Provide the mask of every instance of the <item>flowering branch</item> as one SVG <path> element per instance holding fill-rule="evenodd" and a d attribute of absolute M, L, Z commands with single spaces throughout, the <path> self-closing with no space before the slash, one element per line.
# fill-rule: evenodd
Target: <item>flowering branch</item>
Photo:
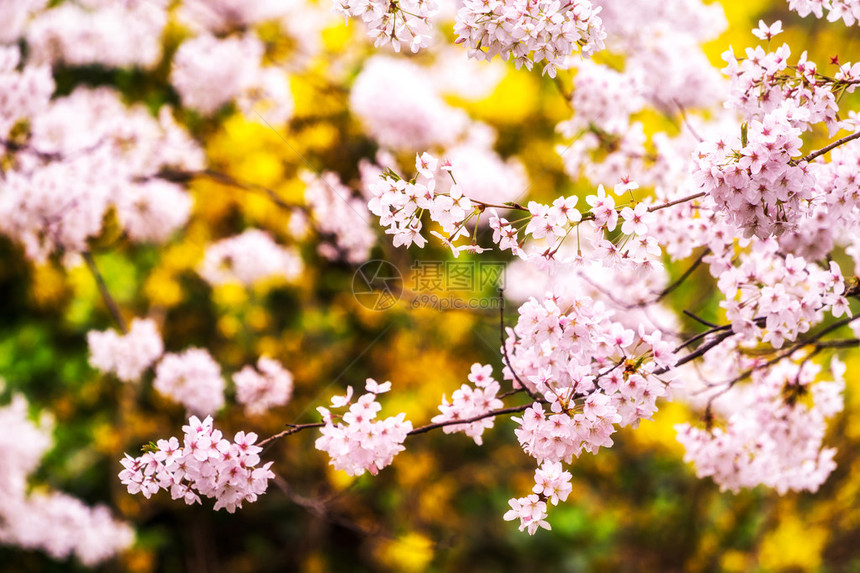
<path fill-rule="evenodd" d="M 429 424 L 419 427 L 407 432 L 407 436 L 411 436 L 454 425 L 465 424 L 471 423 L 492 417 L 521 412 L 530 407 L 532 403 L 522 405 L 494 410 L 466 419 L 452 420 L 436 423 Z M 296 425 L 291 425 L 289 429 L 269 437 L 259 442 L 257 445 L 263 447 L 276 440 L 309 429 L 324 427 L 325 423 L 320 422 L 318 423 L 312 423 Z"/>
<path fill-rule="evenodd" d="M 746 370 L 736 377 L 725 383 L 727 389 L 733 386 L 737 383 L 749 377 L 756 371 L 769 367 L 790 356 L 796 351 L 801 348 L 819 340 L 824 336 L 860 318 L 860 313 L 856 316 L 843 319 L 836 322 L 823 329 L 818 333 L 797 342 L 768 361 L 756 365 Z M 815 344 L 816 348 L 820 344 Z"/>
<path fill-rule="evenodd" d="M 289 203 L 279 196 L 279 194 L 272 189 L 258 184 L 243 182 L 226 173 L 209 168 L 199 171 L 188 171 L 166 170 L 160 171 L 157 175 L 158 178 L 178 183 L 187 183 L 195 177 L 204 176 L 222 184 L 249 191 L 259 192 L 267 196 L 274 203 L 278 206 L 285 209 L 307 209 L 307 206 L 303 204 L 293 204 Z"/>
<path fill-rule="evenodd" d="M 473 423 L 488 418 L 503 415 L 521 412 L 532 406 L 532 403 L 522 405 L 494 410 L 470 418 L 458 420 L 450 420 L 442 422 L 430 424 L 413 429 L 406 435 L 410 436 L 428 432 L 437 429 L 453 425 Z"/>
<path fill-rule="evenodd" d="M 500 311 L 500 330 L 501 348 L 504 361 L 516 381 L 520 386 L 535 402 L 543 401 L 531 391 L 520 378 L 512 366 L 508 355 L 505 337 L 504 308 L 504 290 L 501 286 L 499 289 Z"/>

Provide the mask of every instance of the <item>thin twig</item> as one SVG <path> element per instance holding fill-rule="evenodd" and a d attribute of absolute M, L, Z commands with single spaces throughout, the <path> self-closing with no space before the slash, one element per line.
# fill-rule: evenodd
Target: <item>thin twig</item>
<path fill-rule="evenodd" d="M 94 259 L 92 255 L 89 251 L 82 251 L 82 255 L 91 273 L 95 279 L 104 303 L 122 333 L 127 334 L 128 332 L 127 325 L 114 298 L 112 297 L 102 276 L 97 267 Z"/>
<path fill-rule="evenodd" d="M 671 100 L 674 102 L 677 107 L 681 115 L 683 122 L 690 132 L 698 142 L 702 142 L 703 138 L 698 134 L 689 121 L 684 108 L 676 99 Z"/>
<path fill-rule="evenodd" d="M 653 212 L 687 202 L 706 196 L 708 193 L 703 191 L 662 204 L 653 206 L 648 209 L 649 213 Z"/>
<path fill-rule="evenodd" d="M 739 382 L 751 376 L 754 372 L 770 366 L 788 357 L 796 351 L 819 340 L 824 336 L 837 329 L 842 327 L 859 318 L 860 314 L 854 317 L 849 317 L 838 321 L 828 326 L 817 333 L 799 341 L 793 344 L 788 348 L 778 354 L 773 358 L 765 362 L 756 365 L 750 368 L 731 380 L 725 383 L 729 389 Z"/>
<path fill-rule="evenodd" d="M 697 258 L 692 264 L 677 280 L 660 292 L 656 299 L 648 304 L 653 304 L 659 301 L 676 289 L 700 266 L 703 261 L 704 257 L 711 253 L 710 248 L 706 248 Z"/>
<path fill-rule="evenodd" d="M 856 139 L 860 138 L 860 131 L 842 138 L 828 145 L 821 149 L 811 153 L 797 160 L 798 163 L 804 161 L 809 162 L 839 146 Z"/>
<path fill-rule="evenodd" d="M 468 424 L 482 420 L 487 418 L 501 415 L 521 412 L 531 407 L 533 403 L 529 403 L 522 405 L 490 411 L 470 418 L 459 420 L 452 420 L 425 425 L 414 429 L 406 434 L 409 436 L 425 433 L 437 429 L 453 425 Z"/>
<path fill-rule="evenodd" d="M 541 401 L 541 399 L 530 390 L 520 378 L 514 369 L 508 355 L 505 337 L 504 306 L 504 291 L 503 287 L 499 287 L 500 313 L 500 336 L 502 353 L 505 365 L 508 367 L 515 380 L 526 393 L 535 401 Z"/>
<path fill-rule="evenodd" d="M 297 425 L 291 425 L 290 429 L 281 432 L 263 440 L 255 445 L 262 447 L 278 439 L 297 433 L 306 429 L 323 427 L 326 423 L 320 422 L 318 423 L 312 423 Z"/>
<path fill-rule="evenodd" d="M 689 362 L 703 355 L 711 349 L 718 345 L 734 334 L 733 332 L 729 331 L 721 334 L 708 343 L 704 344 L 689 354 L 678 360 L 673 366 L 660 368 L 652 373 L 658 375 L 663 374 L 671 370 Z M 702 333 L 706 335 L 711 333 Z"/>
<path fill-rule="evenodd" d="M 492 417 L 524 411 L 533 404 L 533 402 L 517 406 L 493 410 L 470 418 L 459 420 L 452 420 L 430 424 L 416 428 L 408 432 L 407 436 L 417 435 L 448 426 L 463 424 L 468 424 Z M 309 429 L 324 427 L 326 423 L 320 422 L 318 423 L 313 423 L 294 425 L 288 429 L 264 439 L 256 445 L 261 447 L 281 438 Z"/>
<path fill-rule="evenodd" d="M 686 315 L 700 323 L 704 325 L 708 326 L 712 328 L 720 328 L 720 326 L 706 320 L 687 310 L 681 311 Z"/>

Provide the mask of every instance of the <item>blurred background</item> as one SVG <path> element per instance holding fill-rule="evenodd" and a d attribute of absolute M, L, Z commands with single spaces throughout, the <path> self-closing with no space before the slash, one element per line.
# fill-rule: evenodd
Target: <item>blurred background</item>
<path fill-rule="evenodd" d="M 262 499 L 232 514 L 172 501 L 163 492 L 149 500 L 128 494 L 117 478 L 124 451 L 137 456 L 142 443 L 180 433 L 185 411 L 151 390 L 151 373 L 139 387 L 124 384 L 89 367 L 86 332 L 114 327 L 87 267 L 66 268 L 59 259 L 33 264 L 6 238 L 0 238 L 0 404 L 22 392 L 34 415 L 49 411 L 55 419 L 54 445 L 32 479 L 32 489 L 55 488 L 92 503 L 104 503 L 137 530 L 136 545 L 98 570 L 135 572 L 396 571 L 860 571 L 860 400 L 856 358 L 848 357 L 846 412 L 831 425 L 828 443 L 838 449 L 838 467 L 818 493 L 778 495 L 765 489 L 722 494 L 710 480 L 697 480 L 676 440 L 673 425 L 696 415 L 679 403 L 665 403 L 652 421 L 614 435 L 616 446 L 595 456 L 585 454 L 573 464 L 573 494 L 549 514 L 553 530 L 528 537 L 502 518 L 508 500 L 531 489 L 534 464 L 518 448 L 510 419 L 498 419 L 480 448 L 462 434 L 431 433 L 409 439 L 407 450 L 376 477 L 352 478 L 327 466 L 327 457 L 313 448 L 316 432 L 304 432 L 275 443 L 264 455 L 280 478 Z M 316 408 L 350 385 L 361 389 L 366 378 L 393 381 L 394 391 L 382 399 L 384 416 L 402 411 L 418 426 L 434 416 L 441 397 L 460 387 L 474 361 L 500 368 L 498 311 L 413 308 L 407 296 L 385 312 L 367 309 L 351 294 L 355 267 L 321 258 L 313 238 L 299 242 L 286 229 L 289 216 L 265 195 L 202 177 L 188 184 L 196 202 L 187 228 L 164 247 L 135 246 L 112 232 L 110 220 L 91 248 L 109 289 L 127 317 L 156 317 L 169 352 L 195 346 L 207 348 L 228 373 L 266 354 L 280 360 L 296 377 L 291 404 L 251 419 L 232 406 L 215 418 L 227 436 L 242 429 L 268 437 L 291 423 L 317 422 Z M 286 201 L 301 202 L 306 185 L 297 176 L 304 169 L 336 171 L 345 183 L 356 185 L 359 160 L 373 157 L 377 147 L 350 113 L 348 86 L 327 82 L 325 56 L 289 79 L 296 107 L 290 123 L 273 128 L 229 111 L 205 118 L 189 112 L 181 119 L 203 145 L 212 168 L 239 180 L 273 189 Z M 532 183 L 530 198 L 545 199 L 586 191 L 589 185 L 570 181 L 555 150 L 555 125 L 570 113 L 552 79 L 508 67 L 493 93 L 477 101 L 448 100 L 498 131 L 496 149 L 502 157 L 519 156 Z M 838 54 L 841 61 L 858 60 L 860 41 L 856 29 L 791 13 L 783 0 L 724 1 L 729 30 L 706 48 L 715 66 L 729 44 L 738 52 L 756 43 L 750 32 L 761 18 L 770 23 L 780 18 L 787 31 L 778 38 L 822 65 Z M 196 273 L 207 243 L 257 226 L 300 249 L 306 272 L 296 284 L 273 280 L 246 288 L 235 285 L 211 287 Z M 60 95 L 82 84 L 115 86 L 129 102 L 142 102 L 152 111 L 177 102 L 165 64 L 148 71 L 106 70 L 95 67 L 59 67 L 54 71 Z M 323 52 L 355 53 L 354 76 L 371 50 L 359 23 L 336 21 L 322 30 Z M 0 545 L 0 570 L 12 572 L 84 571 L 76 560 L 55 561 L 40 553 Z M 447 261 L 451 254 L 432 244 L 427 249 L 405 251 L 377 245 L 372 256 L 395 263 L 408 283 L 412 259 Z M 697 304 L 705 315 L 716 316 L 716 301 L 701 303 L 700 293 L 711 289 L 708 275 L 698 271 L 669 301 L 675 309 Z M 259 30 L 272 52 L 291 50 L 290 38 L 273 29 Z M 165 35 L 165 63 L 186 32 L 171 22 Z M 647 129 L 665 129 L 666 117 L 643 116 Z M 470 296 L 493 299 L 494 291 L 476 289 Z M 516 321 L 515 305 L 509 305 L 507 323 Z"/>

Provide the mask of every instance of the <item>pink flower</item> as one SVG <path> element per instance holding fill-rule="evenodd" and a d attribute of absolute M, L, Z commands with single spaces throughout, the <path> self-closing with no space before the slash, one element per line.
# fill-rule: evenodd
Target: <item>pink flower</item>
<path fill-rule="evenodd" d="M 629 207 L 624 207 L 621 212 L 621 216 L 624 220 L 621 230 L 623 234 L 632 234 L 643 235 L 647 232 L 648 228 L 645 222 L 648 215 L 648 206 L 644 203 L 639 202 L 633 210 Z"/>
<path fill-rule="evenodd" d="M 758 27 L 752 31 L 753 35 L 762 40 L 770 40 L 774 37 L 782 32 L 782 25 L 780 20 L 775 21 L 771 26 L 767 26 L 763 20 L 759 20 Z"/>

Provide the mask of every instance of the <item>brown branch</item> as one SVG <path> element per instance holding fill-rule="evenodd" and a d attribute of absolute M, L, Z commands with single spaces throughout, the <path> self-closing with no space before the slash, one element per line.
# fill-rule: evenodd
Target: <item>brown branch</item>
<path fill-rule="evenodd" d="M 704 258 L 711 252 L 710 248 L 706 248 L 697 258 L 687 270 L 674 282 L 661 291 L 653 301 L 645 304 L 653 304 L 658 302 L 680 286 L 702 263 Z"/>
<path fill-rule="evenodd" d="M 407 436 L 417 435 L 448 426 L 463 424 L 468 424 L 492 417 L 524 411 L 534 403 L 529 403 L 518 406 L 489 411 L 471 418 L 459 420 L 451 420 L 437 423 L 433 423 L 413 429 L 407 433 Z M 320 422 L 318 423 L 312 423 L 296 425 L 292 425 L 289 429 L 269 437 L 256 444 L 261 447 L 281 438 L 300 432 L 307 429 L 324 427 L 326 423 Z"/>
<path fill-rule="evenodd" d="M 853 339 L 848 339 L 825 341 L 819 341 L 816 345 L 817 348 L 848 348 L 860 346 L 860 339 L 852 338 Z"/>
<path fill-rule="evenodd" d="M 306 209 L 308 206 L 301 204 L 291 204 L 284 200 L 277 192 L 270 188 L 257 184 L 240 181 L 226 173 L 207 168 L 200 171 L 189 171 L 165 170 L 158 172 L 155 176 L 143 179 L 157 178 L 177 183 L 188 183 L 194 178 L 200 176 L 205 176 L 219 183 L 245 190 L 261 193 L 265 195 L 274 203 L 278 206 L 285 209 Z"/>
<path fill-rule="evenodd" d="M 94 259 L 92 255 L 89 251 L 82 251 L 82 255 L 88 267 L 96 282 L 104 303 L 122 333 L 127 334 L 128 332 L 127 325 L 115 300 L 111 295 L 103 278 L 97 267 Z"/>
<path fill-rule="evenodd" d="M 381 532 L 372 531 L 363 527 L 357 523 L 343 516 L 335 514 L 331 511 L 325 500 L 316 499 L 307 497 L 294 492 L 287 481 L 281 476 L 276 474 L 273 480 L 275 484 L 290 501 L 314 515 L 331 523 L 345 528 L 351 530 L 364 536 L 380 536 Z"/>
<path fill-rule="evenodd" d="M 316 423 L 312 423 L 296 425 L 290 425 L 290 429 L 281 432 L 263 440 L 255 445 L 262 447 L 278 439 L 297 433 L 306 429 L 323 427 L 326 423 L 320 422 Z"/>
<path fill-rule="evenodd" d="M 700 323 L 706 326 L 713 328 L 722 328 L 718 325 L 704 319 L 698 316 L 692 312 L 687 310 L 682 310 L 682 313 L 686 315 Z"/>
<path fill-rule="evenodd" d="M 505 337 L 504 308 L 504 291 L 503 287 L 499 287 L 500 313 L 500 332 L 501 348 L 504 362 L 510 371 L 516 382 L 519 383 L 521 388 L 535 401 L 542 401 L 541 398 L 534 394 L 525 384 L 520 378 L 514 369 L 508 355 Z"/>
<path fill-rule="evenodd" d="M 533 403 L 529 403 L 522 405 L 490 411 L 470 418 L 459 420 L 452 420 L 425 425 L 414 429 L 406 434 L 409 436 L 425 433 L 430 431 L 448 426 L 463 424 L 468 424 L 492 417 L 514 413 L 521 412 L 531 407 Z"/>
<path fill-rule="evenodd" d="M 683 106 L 676 99 L 672 99 L 673 103 L 677 106 L 681 116 L 684 124 L 696 140 L 701 143 L 703 139 L 697 132 L 693 127 L 689 121 L 687 115 Z"/>
<path fill-rule="evenodd" d="M 706 196 L 708 193 L 703 191 L 662 204 L 653 206 L 648 209 L 649 213 L 653 212 L 687 202 Z"/>
<path fill-rule="evenodd" d="M 860 130 L 855 133 L 842 138 L 828 145 L 821 149 L 811 153 L 797 160 L 797 163 L 805 161 L 808 162 L 813 160 L 822 155 L 827 153 L 833 149 L 851 141 L 860 138 Z"/>
<path fill-rule="evenodd" d="M 730 337 L 734 335 L 734 332 L 730 331 L 722 333 L 711 341 L 701 346 L 694 351 L 680 359 L 671 367 L 664 367 L 654 371 L 653 375 L 660 375 L 689 362 L 701 356 Z M 712 332 L 708 332 L 698 336 L 701 336 L 709 334 Z M 684 348 L 682 347 L 689 343 L 686 343 L 679 348 Z"/>
<path fill-rule="evenodd" d="M 824 336 L 835 330 L 842 327 L 859 318 L 860 314 L 856 315 L 858 316 L 845 318 L 834 323 L 823 329 L 819 332 L 793 344 L 787 349 L 781 352 L 771 359 L 748 369 L 733 379 L 726 382 L 727 389 L 733 386 L 737 383 L 751 376 L 754 372 L 768 367 L 788 357 L 801 348 L 817 341 Z M 815 345 L 817 347 L 820 343 Z"/>
<path fill-rule="evenodd" d="M 694 336 L 683 342 L 672 351 L 676 353 L 688 346 L 706 337 L 706 336 L 731 329 L 733 325 L 729 324 L 727 325 L 719 326 L 715 325 L 710 329 Z"/>

